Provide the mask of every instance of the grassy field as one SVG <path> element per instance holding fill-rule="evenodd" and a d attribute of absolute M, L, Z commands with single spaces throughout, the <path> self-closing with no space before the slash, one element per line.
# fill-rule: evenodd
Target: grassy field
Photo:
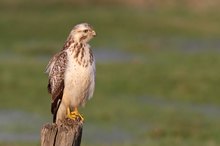
<path fill-rule="evenodd" d="M 94 98 L 88 103 L 84 109 L 80 109 L 86 120 L 82 145 L 89 146 L 97 145 L 104 146 L 130 146 L 134 145 L 166 146 L 174 145 L 183 146 L 218 146 L 220 142 L 220 116 L 220 102 L 218 86 L 220 79 L 220 56 L 219 52 L 220 24 L 219 14 L 211 11 L 207 12 L 197 12 L 181 10 L 150 10 L 120 7 L 73 7 L 65 5 L 44 5 L 40 2 L 35 5 L 22 3 L 21 5 L 7 5 L 0 9 L 0 76 L 1 110 L 13 110 L 24 111 L 34 115 L 39 115 L 46 123 L 50 116 L 50 99 L 46 89 L 47 77 L 44 71 L 50 56 L 61 48 L 69 31 L 74 24 L 85 21 L 91 23 L 97 31 L 98 36 L 91 43 L 95 51 L 99 52 L 104 49 L 123 52 L 131 55 L 133 59 L 107 62 L 97 61 L 97 83 Z M 39 141 L 18 141 L 3 141 L 0 145 L 5 146 L 12 146 L 39 145 Z M 8 130 L 18 134 L 22 131 L 28 133 L 30 129 L 15 127 Z M 35 133 L 41 129 L 35 129 Z"/>

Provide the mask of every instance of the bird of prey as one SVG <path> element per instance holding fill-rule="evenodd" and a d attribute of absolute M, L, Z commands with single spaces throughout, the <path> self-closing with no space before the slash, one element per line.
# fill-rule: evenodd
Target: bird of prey
<path fill-rule="evenodd" d="M 84 121 L 83 117 L 79 113 L 77 108 L 84 105 L 93 95 L 94 90 L 95 86 L 95 71 L 96 73 L 95 64 L 95 60 L 91 49 L 88 43 L 96 34 L 92 26 L 87 23 L 82 23 L 73 27 L 61 51 L 54 55 L 47 65 L 46 72 L 48 75 L 49 80 L 48 83 L 48 91 L 52 97 L 51 107 L 51 111 L 53 115 L 53 122 L 58 123 L 62 120 L 67 117 L 73 119 L 80 118 L 81 121 Z"/>

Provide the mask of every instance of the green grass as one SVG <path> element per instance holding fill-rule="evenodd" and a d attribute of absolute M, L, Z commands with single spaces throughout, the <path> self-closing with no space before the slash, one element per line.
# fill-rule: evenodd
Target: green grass
<path fill-rule="evenodd" d="M 86 21 L 92 24 L 99 35 L 91 43 L 96 50 L 107 48 L 132 53 L 136 56 L 133 60 L 122 62 L 97 63 L 97 82 L 94 97 L 81 111 L 86 119 L 85 125 L 91 125 L 99 130 L 103 129 L 112 132 L 115 128 L 127 134 L 131 137 L 121 141 L 102 142 L 84 138 L 82 143 L 87 146 L 98 145 L 128 146 L 135 145 L 167 146 L 171 145 L 186 146 L 216 146 L 220 144 L 219 137 L 220 128 L 219 108 L 220 103 L 218 86 L 220 79 L 220 55 L 217 49 L 211 45 L 203 51 L 185 51 L 179 44 L 175 45 L 175 40 L 180 40 L 184 43 L 190 41 L 209 44 L 219 39 L 220 35 L 218 13 L 208 12 L 197 13 L 192 11 L 176 10 L 150 10 L 115 7 L 73 7 L 65 5 L 48 4 L 44 6 L 41 2 L 35 4 L 27 3 L 21 3 L 21 5 L 7 5 L 0 10 L 0 36 L 1 40 L 0 49 L 0 89 L 1 109 L 9 109 L 25 111 L 41 115 L 45 119 L 50 116 L 50 98 L 47 92 L 47 76 L 44 71 L 50 56 L 61 48 L 66 36 L 74 24 Z M 0 144 L 6 146 L 40 145 L 36 141 L 31 144 L 24 142 L 16 143 L 12 142 Z"/>
<path fill-rule="evenodd" d="M 158 10 L 132 9 L 120 7 L 73 7 L 65 5 L 57 6 L 52 5 L 47 7 L 40 3 L 36 4 L 27 3 L 28 6 L 12 7 L 12 6 L 7 9 L 3 8 L 0 10 L 1 24 L 0 30 L 1 32 L 0 36 L 2 41 L 0 47 L 2 51 L 32 55 L 50 54 L 60 48 L 65 40 L 71 28 L 77 23 L 86 21 L 92 24 L 96 30 L 100 39 L 96 39 L 91 43 L 96 45 L 97 48 L 104 47 L 127 50 L 134 52 L 144 53 L 148 49 L 165 49 L 160 44 L 161 41 L 172 39 L 201 39 L 201 41 L 214 38 L 219 38 L 220 34 L 219 28 L 220 22 L 218 18 L 218 13 L 214 12 L 205 12 L 197 13 L 189 11 L 179 10 Z M 175 47 L 171 45 L 165 47 L 169 49 Z"/>
<path fill-rule="evenodd" d="M 38 146 L 41 144 L 39 143 L 27 142 L 23 142 L 17 143 L 19 142 L 13 142 L 7 143 L 1 142 L 3 143 L 0 143 L 1 146 L 31 146 L 29 145 L 34 146 Z"/>
<path fill-rule="evenodd" d="M 220 102 L 218 96 L 217 84 L 219 79 L 219 71 L 218 67 L 220 62 L 218 54 L 212 53 L 187 54 L 174 52 L 168 53 L 151 53 L 146 56 L 146 60 L 139 62 L 134 62 L 111 64 L 97 64 L 97 82 L 96 91 L 93 99 L 89 102 L 85 108 L 81 110 L 87 120 L 86 123 L 109 129 L 118 127 L 126 132 L 134 135 L 131 142 L 124 145 L 142 144 L 167 145 L 172 144 L 187 145 L 208 145 L 210 141 L 215 144 L 220 144 L 218 139 L 220 127 L 218 125 L 220 117 L 210 117 L 202 112 L 190 109 L 186 109 L 178 108 L 178 104 L 189 104 L 193 103 L 194 106 L 199 106 L 206 105 L 218 107 Z M 37 60 L 29 58 L 24 58 L 19 61 L 14 61 L 10 60 L 0 64 L 1 72 L 1 99 L 4 104 L 0 107 L 26 110 L 30 112 L 40 113 L 43 116 L 50 116 L 49 110 L 50 104 L 50 100 L 46 90 L 46 85 L 47 81 L 46 76 L 43 72 L 46 62 L 44 61 L 38 62 Z M 173 106 L 159 106 L 149 103 L 144 99 L 156 100 L 164 102 L 171 102 L 177 103 L 177 107 Z M 90 145 L 90 143 L 85 140 L 85 145 Z M 120 145 L 123 143 L 113 143 L 113 145 Z M 140 140 L 144 143 L 139 143 Z"/>

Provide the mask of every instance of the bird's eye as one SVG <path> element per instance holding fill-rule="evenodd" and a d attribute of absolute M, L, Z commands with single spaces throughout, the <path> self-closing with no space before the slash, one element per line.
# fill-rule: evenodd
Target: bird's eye
<path fill-rule="evenodd" d="M 86 33 L 88 32 L 88 29 L 87 29 L 82 32 Z"/>

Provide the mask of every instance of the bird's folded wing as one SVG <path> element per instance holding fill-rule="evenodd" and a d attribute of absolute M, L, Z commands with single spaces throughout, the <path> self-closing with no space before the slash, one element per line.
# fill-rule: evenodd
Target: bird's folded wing
<path fill-rule="evenodd" d="M 54 114 L 56 111 L 59 105 L 59 102 L 62 98 L 64 86 L 64 76 L 66 68 L 67 62 L 67 55 L 66 51 L 62 51 L 58 53 L 50 60 L 50 61 L 47 67 L 46 71 L 49 75 L 48 88 L 48 92 L 52 95 L 52 99 L 51 112 Z"/>

